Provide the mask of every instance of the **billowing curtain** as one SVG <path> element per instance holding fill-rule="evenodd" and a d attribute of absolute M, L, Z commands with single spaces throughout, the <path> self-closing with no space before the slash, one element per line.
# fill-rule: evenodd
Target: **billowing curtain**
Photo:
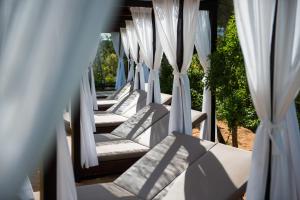
<path fill-rule="evenodd" d="M 128 39 L 130 50 L 130 54 L 132 57 L 132 58 L 136 64 L 136 69 L 134 79 L 134 89 L 138 89 L 145 90 L 145 82 L 144 71 L 142 65 L 143 62 L 141 58 L 142 58 L 141 53 L 140 54 L 140 59 L 138 59 L 138 41 L 136 31 L 134 26 L 133 21 L 126 20 L 125 23 L 126 23 L 126 27 Z"/>
<path fill-rule="evenodd" d="M 130 56 L 131 53 L 130 52 L 129 37 L 128 39 L 127 29 L 125 28 L 120 28 L 120 29 L 121 34 L 122 42 L 124 49 L 126 55 L 128 59 L 128 71 L 127 82 L 133 81 L 134 75 L 134 61 Z"/>
<path fill-rule="evenodd" d="M 70 97 L 77 87 L 84 68 L 89 62 L 98 40 L 98 36 L 111 11 L 112 5 L 116 2 L 111 0 L 99 1 L 73 0 L 53 0 L 49 1 L 33 0 L 1 0 L 0 5 L 0 91 L 0 113 L 4 116 L 0 122 L 0 154 L 1 166 L 0 195 L 2 199 L 13 199 L 24 180 L 27 173 L 37 165 L 54 131 L 57 122 Z"/>
<path fill-rule="evenodd" d="M 98 110 L 97 97 L 95 85 L 94 72 L 94 70 L 92 65 L 90 65 L 89 69 L 91 81 L 91 92 L 93 104 L 93 108 L 94 110 Z"/>
<path fill-rule="evenodd" d="M 150 72 L 148 80 L 147 104 L 154 102 L 155 103 L 161 103 L 160 85 L 159 78 L 159 70 L 163 53 L 159 39 L 157 34 L 156 40 L 156 44 L 155 55 L 153 55 L 153 38 L 152 15 L 152 8 L 131 7 L 131 11 L 140 46 L 144 61 L 146 66 L 150 67 Z"/>
<path fill-rule="evenodd" d="M 126 55 L 128 62 L 128 69 L 127 82 L 132 81 L 133 79 L 134 74 L 134 70 L 135 69 L 131 68 L 130 56 L 130 52 L 128 40 L 126 28 L 120 28 L 120 31 L 122 43 L 125 55 Z"/>
<path fill-rule="evenodd" d="M 118 65 L 116 77 L 115 89 L 118 90 L 125 85 L 126 81 L 126 79 L 124 63 L 123 56 L 124 58 L 124 50 L 122 45 L 121 36 L 119 32 L 114 32 L 112 33 L 111 33 L 113 45 L 115 52 L 118 57 Z"/>
<path fill-rule="evenodd" d="M 199 0 L 185 0 L 183 4 L 183 49 L 184 47 L 183 56 L 183 63 L 180 72 L 177 63 L 177 57 L 176 53 L 177 45 L 177 29 L 179 2 L 163 0 L 153 0 L 153 4 L 158 32 L 162 48 L 169 62 L 173 68 L 174 80 L 173 80 L 172 103 L 170 114 L 169 131 L 172 132 L 177 131 L 186 134 L 192 134 L 191 109 L 191 102 L 189 78 L 188 79 L 187 71 L 190 65 L 192 58 L 195 40 L 196 24 L 197 15 L 199 8 Z"/>
<path fill-rule="evenodd" d="M 268 172 L 270 147 L 269 143 L 271 142 L 271 156 L 270 199 L 300 199 L 300 176 L 299 172 L 300 164 L 300 141 L 299 126 L 297 121 L 294 100 L 300 88 L 300 1 L 288 1 L 234 0 L 236 20 L 240 42 L 243 51 L 246 68 L 248 82 L 253 102 L 261 122 L 256 132 L 256 137 L 253 152 L 251 171 L 246 194 L 248 200 L 257 199 L 264 199 L 266 188 Z M 271 110 L 271 80 L 272 74 L 270 69 L 271 63 L 270 59 L 271 55 L 271 50 L 272 36 L 275 37 L 274 53 L 273 98 L 273 113 Z M 273 31 L 273 22 L 276 27 Z M 276 10 L 276 3 L 278 3 L 278 7 Z"/>
<path fill-rule="evenodd" d="M 207 76 L 210 68 L 210 61 L 208 56 L 210 55 L 211 51 L 211 30 L 209 18 L 209 12 L 207 11 L 198 11 L 197 18 L 197 22 L 196 37 L 195 44 L 200 62 L 204 70 L 205 76 Z M 202 121 L 200 132 L 200 138 L 203 139 L 207 140 L 211 140 L 211 92 L 209 88 L 204 86 L 203 91 L 203 95 L 202 112 L 208 113 L 207 114 L 207 118 L 203 123 Z M 205 82 L 205 79 L 202 81 Z"/>
<path fill-rule="evenodd" d="M 66 136 L 65 128 L 62 117 L 61 119 L 58 123 L 56 129 L 57 137 L 56 135 L 57 143 L 57 200 L 76 200 L 77 196 L 75 182 L 72 163 L 68 146 Z"/>
<path fill-rule="evenodd" d="M 94 137 L 94 133 L 96 130 L 94 116 L 93 106 L 88 77 L 88 70 L 86 70 L 83 74 L 81 83 L 80 88 L 80 120 L 81 132 L 80 130 L 81 135 L 80 139 L 81 139 L 81 166 L 87 168 L 98 165 L 98 158 L 96 150 L 96 146 Z"/>

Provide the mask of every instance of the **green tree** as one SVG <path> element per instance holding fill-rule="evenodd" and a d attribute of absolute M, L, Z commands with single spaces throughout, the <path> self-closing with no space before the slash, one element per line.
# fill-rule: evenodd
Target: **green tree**
<path fill-rule="evenodd" d="M 243 126 L 253 130 L 257 127 L 258 121 L 255 110 L 252 103 L 247 81 L 243 57 L 237 33 L 234 15 L 229 19 L 224 38 L 219 38 L 216 51 L 210 56 L 211 62 L 211 68 L 207 80 L 207 85 L 212 88 L 215 88 L 216 101 L 217 105 L 217 116 L 218 118 L 226 121 L 231 132 L 232 136 L 232 144 L 236 147 L 238 146 L 237 131 L 238 126 Z"/>
<path fill-rule="evenodd" d="M 204 84 L 202 81 L 204 74 L 203 70 L 199 62 L 197 55 L 193 55 L 192 60 L 190 67 L 188 71 L 188 75 L 190 80 L 192 107 L 193 109 L 200 110 L 202 109 L 202 97 Z M 167 58 L 164 56 L 162 60 L 160 77 L 161 91 L 164 93 L 171 94 L 172 92 L 173 78 L 173 70 L 169 63 L 168 62 Z"/>
<path fill-rule="evenodd" d="M 106 87 L 113 87 L 115 83 L 116 77 L 117 68 L 118 60 L 117 56 L 114 51 L 113 46 L 110 35 L 105 35 L 102 39 L 98 47 L 97 53 L 95 59 L 93 63 L 93 67 L 95 76 L 95 80 L 97 89 L 103 89 Z M 100 70 L 100 66 L 101 64 L 101 68 Z"/>

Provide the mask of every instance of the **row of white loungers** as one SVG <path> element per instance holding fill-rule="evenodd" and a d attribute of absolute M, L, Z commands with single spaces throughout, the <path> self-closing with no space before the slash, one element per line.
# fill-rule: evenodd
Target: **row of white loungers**
<path fill-rule="evenodd" d="M 82 170 L 83 173 L 76 179 L 92 178 L 112 174 L 119 174 L 123 172 L 127 169 L 152 148 L 166 137 L 168 136 L 170 106 L 152 103 L 152 104 L 146 106 L 131 117 L 125 122 L 119 126 L 110 133 L 98 134 L 94 135 L 96 143 L 96 149 L 99 161 L 99 166 L 92 167 Z M 192 121 L 193 127 L 199 127 L 201 122 L 206 119 L 206 114 L 198 111 L 192 110 Z"/>
<path fill-rule="evenodd" d="M 118 126 L 124 122 L 129 118 L 135 114 L 146 105 L 146 100 L 147 94 L 145 91 L 141 90 L 133 90 L 128 96 L 121 100 L 113 106 L 108 109 L 109 110 L 103 111 L 95 111 L 95 117 L 96 131 L 100 133 L 105 133 L 110 132 L 116 128 Z M 171 102 L 172 96 L 167 94 L 161 94 L 162 104 L 168 104 Z M 69 129 L 70 131 L 70 117 L 69 113 L 65 113 L 64 116 L 65 123 L 68 131 Z"/>
<path fill-rule="evenodd" d="M 173 134 L 168 136 L 154 147 L 113 182 L 109 183 L 81 186 L 77 188 L 78 196 L 78 200 L 148 200 L 152 199 L 159 200 L 210 200 L 239 199 L 245 191 L 247 181 L 249 174 L 249 169 L 251 158 L 251 153 L 246 151 L 221 144 L 202 140 L 183 134 Z"/>
<path fill-rule="evenodd" d="M 101 111 L 107 110 L 109 108 L 123 99 L 128 96 L 133 89 L 133 82 L 127 82 L 123 87 L 116 91 L 111 95 L 103 99 L 98 99 L 97 101 L 98 109 Z"/>

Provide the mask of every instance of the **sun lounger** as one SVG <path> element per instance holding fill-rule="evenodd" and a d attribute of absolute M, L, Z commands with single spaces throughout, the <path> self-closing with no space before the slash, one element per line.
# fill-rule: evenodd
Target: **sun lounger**
<path fill-rule="evenodd" d="M 136 161 L 146 153 L 158 143 L 168 136 L 169 116 L 170 106 L 158 104 L 151 104 L 146 106 L 137 113 L 115 129 L 111 133 L 101 134 L 95 134 L 96 148 L 99 160 L 99 166 L 93 167 L 88 169 L 84 169 L 84 174 L 82 178 L 87 178 L 101 176 L 110 174 L 121 173 L 127 169 Z M 193 127 L 198 126 L 198 123 L 206 119 L 206 114 L 198 111 L 193 110 L 192 113 Z"/>
<path fill-rule="evenodd" d="M 117 91 L 116 91 L 111 95 L 105 98 L 106 99 L 101 99 L 97 100 L 98 108 L 101 112 L 102 111 L 106 110 L 123 99 L 129 95 L 133 88 L 133 84 L 132 82 L 128 82 L 121 88 Z"/>
<path fill-rule="evenodd" d="M 95 111 L 95 119 L 96 129 L 97 133 L 109 133 L 112 131 L 121 124 L 128 120 L 128 118 L 129 118 L 135 114 L 146 105 L 146 101 L 147 93 L 144 91 L 140 90 L 136 90 L 132 92 L 128 96 L 123 99 L 116 104 L 111 107 L 106 111 Z M 66 128 L 67 131 L 70 132 L 70 118 L 69 113 L 64 113 L 64 117 Z M 161 94 L 163 104 L 168 104 L 171 102 L 172 96 L 167 94 Z"/>
<path fill-rule="evenodd" d="M 197 200 L 201 199 L 206 200 L 215 199 L 213 200 L 234 199 L 241 197 L 245 190 L 249 172 L 251 157 L 251 153 L 243 150 L 224 145 L 201 140 L 193 137 L 181 134 L 175 134 L 168 136 L 153 148 L 112 183 L 97 184 L 77 187 L 78 200 L 152 200 Z"/>

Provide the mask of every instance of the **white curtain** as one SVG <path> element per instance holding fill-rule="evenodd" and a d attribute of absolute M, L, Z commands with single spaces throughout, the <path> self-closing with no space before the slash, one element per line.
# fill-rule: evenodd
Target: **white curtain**
<path fill-rule="evenodd" d="M 96 146 L 94 137 L 94 133 L 96 130 L 95 124 L 93 107 L 90 89 L 88 77 L 88 70 L 86 70 L 83 74 L 81 83 L 80 88 L 80 120 L 81 132 L 80 130 L 81 135 L 80 140 L 81 138 L 81 163 L 82 167 L 86 167 L 87 168 L 98 165 L 98 158 L 96 150 Z"/>
<path fill-rule="evenodd" d="M 144 71 L 142 66 L 142 62 L 143 62 L 141 58 L 142 57 L 140 53 L 140 58 L 138 61 L 138 43 L 136 31 L 134 26 L 133 21 L 131 21 L 127 20 L 126 22 L 125 20 L 128 39 L 130 50 L 130 54 L 132 57 L 132 58 L 136 64 L 135 76 L 134 77 L 134 89 L 138 89 L 145 90 L 145 82 Z"/>
<path fill-rule="evenodd" d="M 169 62 L 173 68 L 174 79 L 173 83 L 172 100 L 172 105 L 170 115 L 169 132 L 177 131 L 186 134 L 192 134 L 191 109 L 191 102 L 189 78 L 188 79 L 187 71 L 190 65 L 192 58 L 195 40 L 197 12 L 199 9 L 199 0 L 184 0 L 183 11 L 183 64 L 180 72 L 176 62 L 177 36 L 177 29 L 179 2 L 163 0 L 153 0 L 153 6 L 155 14 L 156 22 L 160 40 L 163 50 Z"/>
<path fill-rule="evenodd" d="M 300 176 L 299 172 L 300 164 L 300 139 L 299 128 L 296 116 L 295 106 L 293 101 L 299 90 L 300 86 L 300 1 L 278 1 L 277 20 L 275 34 L 274 84 L 273 107 L 273 115 L 271 117 L 270 79 L 271 74 L 270 69 L 270 58 L 272 35 L 276 1 L 268 0 L 264 1 L 256 0 L 249 1 L 245 0 L 234 0 L 236 20 L 240 41 L 244 56 L 248 82 L 251 93 L 252 99 L 261 122 L 256 132 L 256 139 L 254 145 L 251 172 L 247 188 L 247 199 L 264 199 L 267 179 L 269 154 L 269 141 L 272 141 L 270 199 L 300 199 Z"/>
<path fill-rule="evenodd" d="M 207 76 L 210 68 L 210 61 L 208 56 L 211 54 L 211 30 L 209 18 L 209 12 L 207 11 L 198 11 L 197 18 L 197 22 L 196 37 L 195 44 L 200 62 L 204 70 L 205 76 Z M 204 87 L 203 91 L 203 95 L 202 112 L 208 113 L 207 114 L 207 118 L 203 123 L 202 121 L 200 132 L 200 138 L 202 139 L 209 140 L 213 139 L 211 137 L 211 92 L 209 88 L 205 87 Z M 205 79 L 202 81 L 205 82 Z"/>
<path fill-rule="evenodd" d="M 125 28 L 120 28 L 121 35 L 123 47 L 124 47 L 124 50 L 128 60 L 128 71 L 127 82 L 133 81 L 134 75 L 134 60 L 130 58 L 130 53 L 131 55 L 130 51 L 129 38 L 128 39 L 127 29 Z"/>
<path fill-rule="evenodd" d="M 153 38 L 152 15 L 152 8 L 131 7 L 131 11 L 132 15 L 140 46 L 144 61 L 146 66 L 150 67 L 150 73 L 148 77 L 148 83 L 147 104 L 152 102 L 161 103 L 159 75 L 159 70 L 163 53 L 159 39 L 156 33 L 156 46 L 155 55 L 153 55 Z"/>
<path fill-rule="evenodd" d="M 91 64 L 89 68 L 91 80 L 91 92 L 93 104 L 93 108 L 94 110 L 98 110 L 97 97 L 95 85 L 94 72 L 93 66 Z"/>
<path fill-rule="evenodd" d="M 144 61 L 142 64 L 142 66 L 144 71 L 144 75 L 145 83 L 148 83 L 149 73 L 149 68 L 145 63 Z"/>
<path fill-rule="evenodd" d="M 23 182 L 27 173 L 37 165 L 54 130 L 62 111 L 78 84 L 84 67 L 90 62 L 93 51 L 97 44 L 99 34 L 111 11 L 112 5 L 116 2 L 109 0 L 104 1 L 68 0 L 53 0 L 49 1 L 33 0 L 1 0 L 0 5 L 0 94 L 0 113 L 4 116 L 0 122 L 0 154 L 1 166 L 0 195 L 2 199 L 12 199 Z"/>
<path fill-rule="evenodd" d="M 27 176 L 22 186 L 17 198 L 21 200 L 34 200 L 34 195 L 31 183 L 28 177 Z"/>
<path fill-rule="evenodd" d="M 126 55 L 128 62 L 128 71 L 127 82 L 130 81 L 132 81 L 133 77 L 134 74 L 130 71 L 133 71 L 131 70 L 130 59 L 130 52 L 129 45 L 128 41 L 126 28 L 120 28 L 120 31 L 122 43 L 125 55 Z M 131 73 L 132 75 L 129 74 Z"/>
<path fill-rule="evenodd" d="M 75 200 L 77 199 L 77 195 L 74 176 L 73 168 L 69 150 L 66 137 L 65 127 L 63 121 L 62 117 L 61 119 L 58 123 L 56 128 L 57 138 L 56 136 L 57 142 L 57 200 Z"/>
<path fill-rule="evenodd" d="M 133 81 L 134 79 L 134 60 L 130 59 L 129 62 L 129 67 L 130 65 L 128 75 L 127 82 Z"/>
<path fill-rule="evenodd" d="M 123 86 L 125 85 L 126 81 L 125 71 L 124 64 L 124 59 L 123 61 L 124 54 L 124 50 L 122 45 L 121 36 L 119 32 L 115 32 L 111 33 L 113 45 L 115 52 L 118 57 L 118 66 L 117 70 L 116 79 L 115 89 L 118 90 Z"/>

